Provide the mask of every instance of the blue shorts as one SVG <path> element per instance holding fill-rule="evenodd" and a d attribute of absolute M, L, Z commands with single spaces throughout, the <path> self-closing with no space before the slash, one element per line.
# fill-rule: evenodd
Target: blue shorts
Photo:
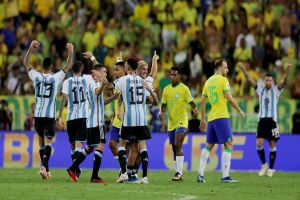
<path fill-rule="evenodd" d="M 219 119 L 218 119 L 208 122 L 207 133 L 207 143 L 212 144 L 223 144 L 230 141 L 233 141 L 232 136 L 233 136 L 231 131 L 230 124 L 230 120 L 227 118 L 221 118 Z"/>
<path fill-rule="evenodd" d="M 110 129 L 109 136 L 110 134 L 110 140 L 115 140 L 113 141 L 119 142 L 120 135 L 119 132 L 120 134 L 120 129 L 115 127 L 116 126 L 112 126 Z"/>
<path fill-rule="evenodd" d="M 179 133 L 184 133 L 182 132 L 186 133 L 187 132 L 187 128 L 181 127 L 179 127 L 171 131 L 168 131 L 169 139 L 169 144 L 175 144 L 175 135 Z"/>

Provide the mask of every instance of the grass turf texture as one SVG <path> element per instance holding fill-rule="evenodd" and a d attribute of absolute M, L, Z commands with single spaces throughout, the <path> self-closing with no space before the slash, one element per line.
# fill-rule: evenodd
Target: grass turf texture
<path fill-rule="evenodd" d="M 118 171 L 104 170 L 100 172 L 102 178 L 111 181 L 108 183 L 89 183 L 90 179 L 91 171 L 87 169 L 84 170 L 78 183 L 71 182 L 66 170 L 60 169 L 54 169 L 50 172 L 52 176 L 51 180 L 42 180 L 38 173 L 38 169 L 0 169 L 0 198 L 5 200 L 14 199 L 22 200 L 31 199 L 36 199 L 40 200 L 45 199 L 61 200 L 88 199 L 139 199 L 146 200 L 177 199 L 188 200 L 193 199 L 208 200 L 212 199 L 235 200 L 244 200 L 248 199 L 263 200 L 300 200 L 300 173 L 290 173 L 276 172 L 272 178 L 266 177 L 258 177 L 257 173 L 251 172 L 231 172 L 232 177 L 240 181 L 239 183 L 233 184 L 220 183 L 220 172 L 206 172 L 206 183 L 196 183 L 197 172 L 184 172 L 184 181 L 180 182 L 172 182 L 170 179 L 174 173 L 163 171 L 149 171 L 149 185 L 133 184 L 119 184 L 115 183 L 117 177 Z"/>

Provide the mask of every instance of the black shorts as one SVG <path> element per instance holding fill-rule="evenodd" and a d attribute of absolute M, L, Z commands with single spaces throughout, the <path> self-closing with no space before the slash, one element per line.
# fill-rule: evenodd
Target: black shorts
<path fill-rule="evenodd" d="M 280 137 L 279 132 L 277 127 L 277 123 L 271 118 L 261 118 L 258 123 L 257 134 L 256 138 L 263 138 L 268 140 L 269 141 L 271 140 L 278 141 Z"/>
<path fill-rule="evenodd" d="M 56 123 L 54 118 L 53 118 L 35 117 L 35 129 L 38 134 L 40 137 L 45 138 L 43 137 L 51 138 L 55 137 L 55 129 Z"/>
<path fill-rule="evenodd" d="M 121 134 L 120 138 L 128 142 L 136 142 L 142 140 L 147 140 L 151 139 L 151 136 L 149 131 L 148 126 L 144 126 L 128 127 L 122 126 L 121 129 Z"/>
<path fill-rule="evenodd" d="M 69 141 L 72 145 L 75 141 L 79 141 L 83 142 L 86 141 L 87 137 L 87 131 L 86 122 L 86 118 L 79 118 L 81 119 L 76 119 L 67 121 L 67 130 L 69 138 Z"/>
<path fill-rule="evenodd" d="M 100 126 L 95 127 L 86 129 L 88 130 L 87 141 L 87 145 L 90 146 L 96 146 L 101 143 L 105 144 L 106 142 L 105 130 L 105 126 Z"/>

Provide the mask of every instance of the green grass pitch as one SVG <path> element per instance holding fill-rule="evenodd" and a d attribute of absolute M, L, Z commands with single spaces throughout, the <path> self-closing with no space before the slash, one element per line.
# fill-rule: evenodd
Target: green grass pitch
<path fill-rule="evenodd" d="M 51 180 L 42 180 L 38 173 L 38 169 L 0 169 L 0 199 L 7 200 L 13 199 L 20 200 L 41 200 L 46 199 L 53 200 L 96 199 L 117 199 L 124 200 L 128 199 L 155 200 L 167 199 L 174 200 L 189 200 L 193 199 L 206 200 L 248 200 L 300 200 L 300 173 L 292 173 L 276 172 L 272 178 L 266 177 L 258 177 L 257 173 L 251 172 L 231 172 L 232 177 L 240 181 L 236 184 L 228 184 L 220 183 L 220 172 L 206 172 L 206 183 L 196 183 L 197 172 L 184 172 L 184 181 L 180 182 L 175 182 L 169 181 L 174 172 L 158 171 L 150 171 L 148 177 L 150 182 L 148 185 L 134 184 L 119 184 L 115 183 L 118 172 L 111 170 L 104 170 L 100 172 L 101 177 L 110 181 L 108 184 L 89 183 L 91 170 L 85 169 L 78 183 L 71 182 L 65 170 L 61 169 L 55 169 L 51 170 L 52 176 Z"/>

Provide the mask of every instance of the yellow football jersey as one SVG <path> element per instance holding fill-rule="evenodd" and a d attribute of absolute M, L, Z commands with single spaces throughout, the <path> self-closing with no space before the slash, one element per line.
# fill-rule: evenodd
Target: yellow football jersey
<path fill-rule="evenodd" d="M 188 87 L 182 83 L 181 83 L 176 86 L 177 87 L 172 87 L 172 85 L 171 84 L 165 87 L 162 94 L 162 104 L 166 104 L 167 105 L 168 113 L 168 131 L 171 131 L 179 127 L 183 127 L 187 128 L 188 126 L 187 104 L 193 101 L 190 91 Z"/>
<path fill-rule="evenodd" d="M 118 109 L 118 100 L 114 100 L 114 105 L 115 115 L 112 125 L 117 128 L 121 128 L 122 125 L 122 121 L 117 117 Z M 123 114 L 124 112 L 124 103 L 122 103 L 121 108 Z"/>
<path fill-rule="evenodd" d="M 229 115 L 227 105 L 227 100 L 224 93 L 228 91 L 230 91 L 230 86 L 228 81 L 227 78 L 219 74 L 214 74 L 216 75 L 211 76 L 206 82 L 203 89 L 202 95 L 207 97 L 211 105 L 211 109 L 208 116 L 208 121 L 210 121 L 221 118 L 229 118 Z"/>

